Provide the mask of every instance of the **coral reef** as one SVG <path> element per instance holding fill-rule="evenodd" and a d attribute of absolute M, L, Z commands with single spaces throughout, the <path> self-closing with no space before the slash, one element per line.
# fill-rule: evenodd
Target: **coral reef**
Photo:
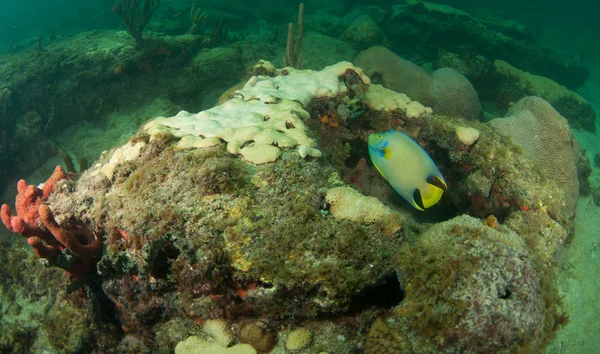
<path fill-rule="evenodd" d="M 538 96 L 544 99 L 554 107 L 561 115 L 567 119 L 572 127 L 580 129 L 584 129 L 595 132 L 596 128 L 595 122 L 596 118 L 596 113 L 590 104 L 582 96 L 547 78 L 540 76 L 527 73 L 513 67 L 509 64 L 500 60 L 496 60 L 493 66 L 486 76 L 487 85 L 482 89 L 488 97 L 496 99 L 500 95 L 507 94 L 510 101 L 515 102 L 527 96 Z"/>
<path fill-rule="evenodd" d="M 53 155 L 63 158 L 68 174 L 59 169 L 42 187 L 18 183 L 15 209 L 3 204 L 0 215 L 7 229 L 27 237 L 1 234 L 0 277 L 0 352 L 121 353 L 257 353 L 540 352 L 569 316 L 560 312 L 561 301 L 553 277 L 560 248 L 572 237 L 577 183 L 584 194 L 591 168 L 574 142 L 561 115 L 574 127 L 593 130 L 594 112 L 583 98 L 559 85 L 578 88 L 589 74 L 580 63 L 541 48 L 522 25 L 491 17 L 482 20 L 450 7 L 414 0 L 394 4 L 381 0 L 343 12 L 329 1 L 304 14 L 304 7 L 217 3 L 164 2 L 149 23 L 160 1 L 118 1 L 112 10 L 124 16 L 128 31 L 101 30 L 69 35 L 44 35 L 0 48 L 0 160 L 0 187 L 8 174 L 27 175 Z M 366 139 L 371 133 L 397 130 L 417 141 L 446 178 L 449 187 L 438 204 L 423 212 L 414 209 L 396 194 L 369 160 Z M 524 143 L 513 127 L 517 117 L 536 138 Z M 100 158 L 88 169 L 76 171 L 70 153 L 80 162 Z M 549 102 L 528 98 L 512 107 L 513 101 L 535 94 Z M 600 190 L 595 186 L 592 193 L 599 204 Z M 555 82 L 520 70 L 550 76 Z M 478 93 L 487 112 L 482 118 Z M 269 60 L 289 66 L 279 70 Z M 284 23 L 298 16 L 298 25 Z M 109 13 L 121 28 L 120 17 Z M 509 113 L 502 121 L 490 119 Z"/>
<path fill-rule="evenodd" d="M 110 123 L 110 117 L 137 109 L 143 112 L 135 112 L 131 123 L 137 128 L 143 121 L 156 117 L 156 113 L 149 114 L 139 108 L 153 105 L 158 98 L 171 104 L 164 114 L 174 114 L 182 108 L 178 106 L 227 82 L 228 78 L 233 83 L 245 74 L 240 52 L 229 48 L 207 49 L 197 52 L 208 45 L 208 35 L 197 36 L 185 35 L 173 37 L 164 37 L 147 36 L 143 48 L 136 48 L 125 32 L 105 30 L 80 33 L 71 37 L 55 39 L 46 45 L 43 52 L 0 53 L 0 123 L 2 130 L 0 137 L 0 157 L 3 166 L 12 166 L 12 170 L 20 175 L 28 175 L 53 155 L 56 136 L 69 126 L 88 124 L 95 127 Z M 0 187 L 4 187 L 6 171 L 2 170 L 0 174 Z M 104 149 L 109 149 L 115 143 L 106 138 Z M 98 157 L 94 153 L 84 156 L 90 161 Z M 173 69 L 180 69 L 175 76 Z M 175 96 L 167 93 L 178 92 Z"/>
<path fill-rule="evenodd" d="M 348 354 L 362 350 L 372 353 L 422 348 L 426 351 L 498 351 L 541 350 L 565 318 L 556 308 L 561 303 L 552 280 L 552 256 L 566 237 L 571 217 L 562 207 L 563 196 L 558 188 L 529 158 L 486 123 L 435 114 L 429 107 L 369 81 L 360 69 L 345 61 L 318 72 L 290 68 L 278 69 L 263 60 L 252 69 L 258 73 L 221 105 L 195 114 L 185 112 L 148 121 L 127 143 L 105 152 L 94 166 L 80 174 L 76 181 L 59 182 L 53 193 L 36 209 L 57 236 L 76 223 L 83 230 L 104 230 L 104 249 L 87 300 L 91 308 L 96 296 L 119 323 L 118 331 L 103 317 L 97 320 L 111 329 L 94 338 L 98 345 L 114 353 L 188 352 L 283 352 L 287 349 Z M 444 175 L 450 187 L 440 202 L 425 214 L 403 203 L 367 159 L 366 140 L 371 131 L 401 130 L 424 147 Z M 460 140 L 456 130 L 478 131 L 478 139 Z M 240 152 L 253 144 L 261 149 L 247 156 Z M 70 340 L 57 335 L 55 342 Z"/>

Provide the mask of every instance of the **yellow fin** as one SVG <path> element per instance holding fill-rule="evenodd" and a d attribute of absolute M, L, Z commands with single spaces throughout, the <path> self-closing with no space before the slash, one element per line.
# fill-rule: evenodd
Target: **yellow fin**
<path fill-rule="evenodd" d="M 439 202 L 444 192 L 444 190 L 436 186 L 429 183 L 426 183 L 424 187 L 419 189 L 423 205 L 425 208 L 429 208 Z"/>
<path fill-rule="evenodd" d="M 421 211 L 425 211 L 424 210 L 420 205 L 419 207 L 419 204 L 415 201 L 414 196 L 409 202 L 413 207 Z"/>

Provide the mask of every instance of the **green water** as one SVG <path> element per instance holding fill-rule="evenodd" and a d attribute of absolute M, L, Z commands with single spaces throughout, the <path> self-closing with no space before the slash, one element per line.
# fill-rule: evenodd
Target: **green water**
<path fill-rule="evenodd" d="M 472 84 L 483 109 L 472 124 L 485 134 L 489 120 L 502 116 L 523 94 L 544 96 L 566 119 L 587 163 L 580 161 L 579 174 L 588 167 L 587 183 L 582 181 L 572 230 L 543 262 L 535 258 L 536 266 L 549 267 L 554 291 L 532 295 L 555 307 L 555 289 L 562 300 L 558 312 L 565 314 L 556 328 L 547 330 L 549 342 L 533 348 L 498 334 L 502 331 L 491 325 L 476 329 L 499 343 L 500 352 L 599 353 L 600 343 L 600 237 L 600 140 L 595 116 L 600 110 L 600 1 L 418 1 L 305 1 L 302 34 L 298 34 L 299 3 L 287 1 L 211 1 L 161 0 L 144 27 L 136 17 L 137 34 L 126 26 L 128 1 L 100 0 L 25 1 L 0 3 L 0 201 L 15 210 L 16 182 L 22 178 L 35 185 L 46 181 L 56 166 L 74 164 L 73 179 L 108 162 L 109 150 L 127 143 L 146 121 L 158 117 L 171 117 L 183 110 L 194 113 L 214 107 L 223 93 L 245 79 L 258 59 L 270 60 L 277 69 L 291 63 L 298 69 L 319 70 L 342 61 L 353 61 L 362 52 L 377 44 L 420 67 L 427 75 L 451 62 Z M 308 328 L 314 337 L 305 353 L 362 353 L 376 317 L 387 319 L 395 341 L 411 344 L 390 349 L 386 353 L 475 352 L 486 343 L 455 347 L 461 336 L 445 327 L 457 311 L 437 308 L 440 319 L 394 327 L 393 319 L 406 311 L 411 286 L 403 281 L 410 268 L 383 251 L 377 260 L 390 259 L 384 270 L 369 276 L 360 263 L 371 258 L 372 226 L 329 222 L 343 228 L 348 238 L 334 241 L 324 233 L 323 250 L 332 244 L 357 258 L 339 270 L 335 289 L 356 286 L 356 298 L 331 297 L 314 285 L 328 282 L 328 275 L 303 277 L 288 270 L 256 277 L 241 265 L 248 255 L 228 244 L 220 259 L 207 241 L 181 236 L 188 243 L 167 242 L 166 251 L 158 251 L 152 266 L 139 264 L 125 269 L 127 261 L 151 253 L 142 241 L 130 242 L 124 229 L 105 230 L 103 259 L 80 277 L 72 267 L 68 277 L 54 256 L 39 260 L 24 239 L 0 227 L 0 243 L 5 251 L 0 258 L 0 353 L 167 353 L 192 334 L 217 343 L 216 335 L 201 325 L 208 319 L 226 319 L 234 344 L 245 341 L 242 329 L 255 320 L 276 338 L 270 353 L 298 353 L 284 345 L 295 327 Z M 395 195 L 386 194 L 378 173 L 367 172 L 361 183 L 349 182 L 348 175 L 360 178 L 360 158 L 367 156 L 366 135 L 380 128 L 355 107 L 339 122 L 333 120 L 332 109 L 314 102 L 307 130 L 324 152 L 323 163 L 307 164 L 305 177 L 285 149 L 281 161 L 255 175 L 241 173 L 235 161 L 200 167 L 197 185 L 230 176 L 197 204 L 213 202 L 244 181 L 257 189 L 238 191 L 234 200 L 203 212 L 235 221 L 211 232 L 217 239 L 230 228 L 249 239 L 265 234 L 281 237 L 281 249 L 295 249 L 305 236 L 290 241 L 275 225 L 297 222 L 282 217 L 265 223 L 259 209 L 252 218 L 243 213 L 256 207 L 249 200 L 274 197 L 282 188 L 260 195 L 260 184 L 274 183 L 281 170 L 290 169 L 286 201 L 299 201 L 293 212 L 331 218 L 329 206 L 314 206 L 301 197 L 306 180 L 336 168 L 340 182 L 376 198 L 416 224 L 390 236 L 415 243 L 428 227 L 465 213 L 486 220 L 470 196 L 443 199 L 439 207 L 420 215 Z M 63 226 L 99 230 L 106 215 L 90 215 L 91 205 L 105 198 L 89 190 L 89 198 L 73 199 L 42 200 L 65 213 L 56 219 Z M 436 142 L 424 145 L 449 181 L 465 181 L 469 166 L 449 163 L 469 148 L 436 155 L 435 149 L 452 149 L 432 136 L 454 136 L 452 130 L 435 132 L 429 126 L 407 132 Z M 306 294 L 287 293 L 279 297 L 305 305 L 286 312 L 274 296 L 272 313 L 258 306 L 268 293 L 298 277 L 311 280 Z M 490 80 L 485 70 L 472 76 L 460 71 L 461 64 L 505 62 L 518 71 L 512 82 Z M 231 270 L 215 266 L 210 280 L 185 273 L 184 248 L 199 258 L 231 260 Z M 169 214 L 160 214 L 144 232 L 168 234 L 173 239 L 192 231 L 175 228 L 187 223 L 178 219 L 188 211 L 189 205 Z M 286 47 L 290 22 L 296 43 L 302 38 L 302 47 L 290 57 Z M 168 180 L 166 174 L 146 172 L 139 179 L 150 178 L 156 189 Z M 360 273 L 369 286 L 355 285 L 343 270 L 347 268 Z M 331 177 L 310 191 L 323 196 L 336 178 Z M 522 327 L 506 329 L 521 340 L 535 342 Z M 312 262 L 325 269 L 331 253 L 315 255 Z M 59 193 L 80 193 L 85 182 L 74 182 Z M 138 166 L 112 179 L 115 186 L 133 176 Z M 262 291 L 256 304 L 244 297 L 257 288 Z M 370 79 L 387 87 L 386 74 L 376 73 Z M 547 225 L 539 229 L 540 243 L 553 229 Z M 124 209 L 110 211 L 132 221 L 138 215 L 125 215 Z M 63 256 L 69 247 L 59 242 L 57 254 Z M 266 270 L 277 261 L 261 258 Z M 290 252 L 289 261 L 309 256 Z M 328 151 L 328 144 L 342 144 L 336 152 Z M 223 148 L 211 161 L 228 156 Z M 407 90 L 421 83 L 398 84 Z M 510 322 L 495 318 L 499 328 Z M 399 327 L 413 329 L 417 334 L 399 331 Z M 511 154 L 485 158 L 510 159 Z M 178 204 L 166 196 L 163 204 Z M 496 204 L 494 211 L 510 213 Z M 556 96 L 568 96 L 568 103 Z"/>

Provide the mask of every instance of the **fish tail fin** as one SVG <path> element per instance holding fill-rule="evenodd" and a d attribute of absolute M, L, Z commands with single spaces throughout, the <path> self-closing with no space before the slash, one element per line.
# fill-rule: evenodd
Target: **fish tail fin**
<path fill-rule="evenodd" d="M 428 208 L 438 203 L 444 193 L 443 189 L 431 184 L 427 183 L 424 187 L 420 189 L 421 198 L 424 208 Z"/>

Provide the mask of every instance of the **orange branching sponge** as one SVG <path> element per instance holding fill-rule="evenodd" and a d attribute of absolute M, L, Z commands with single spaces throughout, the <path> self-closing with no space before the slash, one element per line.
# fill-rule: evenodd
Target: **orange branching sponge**
<path fill-rule="evenodd" d="M 89 230 L 73 228 L 73 231 L 67 229 L 60 226 L 56 221 L 50 209 L 47 205 L 42 204 L 38 209 L 41 220 L 61 246 L 69 250 L 82 262 L 84 271 L 88 272 L 91 270 L 90 266 L 100 254 L 102 249 L 102 238 Z"/>
<path fill-rule="evenodd" d="M 28 186 L 24 180 L 20 180 L 17 185 L 18 192 L 15 204 L 17 215 L 13 214 L 9 206 L 5 204 L 1 206 L 0 218 L 9 231 L 16 233 L 28 238 L 28 244 L 32 247 L 39 258 L 44 258 L 66 270 L 76 279 L 81 279 L 84 272 L 89 272 L 93 263 L 101 255 L 102 245 L 102 239 L 93 232 L 77 225 L 71 225 L 68 229 L 60 226 L 56 221 L 49 207 L 44 203 L 54 190 L 57 182 L 68 177 L 62 167 L 58 166 L 52 175 L 46 182 L 41 189 L 33 185 Z M 56 259 L 66 247 L 74 256 L 71 262 L 58 264 Z"/>
<path fill-rule="evenodd" d="M 41 189 L 33 185 L 27 185 L 26 180 L 19 180 L 17 184 L 18 193 L 16 197 L 15 206 L 17 215 L 13 215 L 10 207 L 6 204 L 2 204 L 0 215 L 2 221 L 9 231 L 20 234 L 26 237 L 36 236 L 45 240 L 49 234 L 39 226 L 39 219 L 38 208 L 51 194 L 54 190 L 57 182 L 68 177 L 61 166 L 57 166 L 50 178 L 46 181 Z"/>

